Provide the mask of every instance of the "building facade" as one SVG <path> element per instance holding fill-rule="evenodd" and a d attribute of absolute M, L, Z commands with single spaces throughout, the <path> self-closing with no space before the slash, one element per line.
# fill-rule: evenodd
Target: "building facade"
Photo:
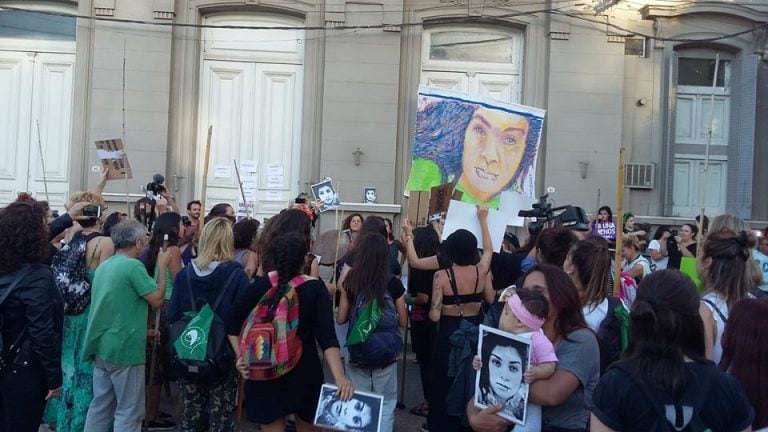
<path fill-rule="evenodd" d="M 180 203 L 201 196 L 208 129 L 212 126 L 206 195 L 208 203 L 236 202 L 240 194 L 233 162 L 255 161 L 247 174 L 259 217 L 276 213 L 292 198 L 326 176 L 335 179 L 343 202 L 360 203 L 364 187 L 376 187 L 379 205 L 345 205 L 346 209 L 399 214 L 408 201 L 402 193 L 409 168 L 418 84 L 473 93 L 547 109 L 537 174 L 539 192 L 551 186 L 558 205 L 573 204 L 592 212 L 600 205 L 616 205 L 620 147 L 625 147 L 626 174 L 625 207 L 637 215 L 690 218 L 699 213 L 703 193 L 708 214 L 731 212 L 752 220 L 768 220 L 768 32 L 768 2 L 763 0 L 729 2 L 624 0 L 597 15 L 591 2 L 499 0 L 380 0 L 369 2 L 338 0 L 109 0 L 49 1 L 0 1 L 0 77 L 0 151 L 0 204 L 5 205 L 23 190 L 48 197 L 54 207 L 61 207 L 69 194 L 95 182 L 99 163 L 93 141 L 123 137 L 134 178 L 109 182 L 105 195 L 115 208 L 144 196 L 141 189 L 155 173 L 164 173 Z"/>

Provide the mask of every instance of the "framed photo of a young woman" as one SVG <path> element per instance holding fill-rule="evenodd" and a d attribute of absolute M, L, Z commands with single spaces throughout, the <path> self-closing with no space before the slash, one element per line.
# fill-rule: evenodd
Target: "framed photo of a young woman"
<path fill-rule="evenodd" d="M 531 348 L 529 339 L 486 326 L 481 325 L 479 331 L 478 352 L 481 358 L 482 366 L 476 377 L 474 403 L 477 407 L 484 408 L 501 405 L 504 409 L 498 415 L 516 424 L 525 424 L 529 387 L 524 378 L 524 374 L 530 366 Z"/>
<path fill-rule="evenodd" d="M 323 383 L 314 420 L 315 425 L 325 429 L 348 432 L 379 432 L 381 427 L 381 415 L 383 408 L 383 396 L 355 391 L 352 398 L 347 401 L 342 401 L 336 397 L 337 386 Z"/>

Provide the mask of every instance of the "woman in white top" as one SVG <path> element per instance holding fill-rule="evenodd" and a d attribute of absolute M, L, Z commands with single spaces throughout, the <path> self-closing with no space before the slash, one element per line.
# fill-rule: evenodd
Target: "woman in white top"
<path fill-rule="evenodd" d="M 606 317 L 609 309 L 608 298 L 608 290 L 611 261 L 608 242 L 601 237 L 591 236 L 583 240 L 576 242 L 569 252 L 563 267 L 566 272 L 577 287 L 586 323 L 593 331 L 597 332 L 601 323 Z"/>
<path fill-rule="evenodd" d="M 644 277 L 651 273 L 650 264 L 647 259 L 640 254 L 640 247 L 639 240 L 634 235 L 625 235 L 623 240 L 622 251 L 622 255 L 623 261 L 622 266 L 622 270 L 630 275 L 639 284 L 643 277 Z"/>
<path fill-rule="evenodd" d="M 654 234 L 653 240 L 649 244 L 647 249 L 648 249 L 656 271 L 663 270 L 667 268 L 669 260 L 668 240 L 671 236 L 671 228 L 667 225 L 662 225 L 657 228 Z"/>
<path fill-rule="evenodd" d="M 725 228 L 718 231 L 709 231 L 701 254 L 697 259 L 697 269 L 706 289 L 700 305 L 699 312 L 704 324 L 705 336 L 706 357 L 718 364 L 722 356 L 721 340 L 730 309 L 739 301 L 750 296 L 748 292 L 754 285 L 754 264 L 751 258 L 751 250 L 756 244 L 755 238 L 750 231 L 740 230 L 738 233 L 731 229 Z"/>

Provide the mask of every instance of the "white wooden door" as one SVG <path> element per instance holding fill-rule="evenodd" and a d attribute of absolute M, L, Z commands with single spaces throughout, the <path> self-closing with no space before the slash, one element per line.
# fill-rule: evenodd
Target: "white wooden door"
<path fill-rule="evenodd" d="M 204 155 L 208 125 L 212 125 L 213 129 L 206 200 L 206 209 L 220 202 L 236 203 L 241 196 L 234 165 L 236 160 L 240 170 L 242 161 L 256 161 L 256 172 L 239 172 L 248 190 L 247 201 L 256 203 L 256 218 L 267 217 L 284 208 L 286 202 L 298 193 L 301 107 L 301 65 L 211 60 L 205 60 L 203 64 L 203 74 L 201 98 L 201 121 L 198 155 Z M 202 172 L 204 157 L 199 157 L 198 172 Z M 198 191 L 203 186 L 198 184 Z"/>
<path fill-rule="evenodd" d="M 705 161 L 701 159 L 681 159 L 675 159 L 673 186 L 673 216 L 684 217 L 694 217 L 700 213 L 702 188 L 704 181 L 704 169 Z M 705 213 L 711 215 L 721 214 L 725 212 L 725 198 L 727 179 L 727 162 L 720 160 L 711 160 L 708 167 L 709 172 L 707 178 L 707 200 Z"/>
<path fill-rule="evenodd" d="M 7 102 L 0 105 L 0 196 L 0 205 L 6 205 L 14 200 L 18 192 L 32 192 L 37 199 L 46 199 L 44 179 L 47 183 L 50 206 L 61 208 L 66 200 L 69 187 L 69 168 L 71 144 L 70 140 L 72 116 L 74 54 L 63 54 L 5 51 L 0 51 L 0 99 Z M 42 168 L 45 164 L 45 176 Z"/>

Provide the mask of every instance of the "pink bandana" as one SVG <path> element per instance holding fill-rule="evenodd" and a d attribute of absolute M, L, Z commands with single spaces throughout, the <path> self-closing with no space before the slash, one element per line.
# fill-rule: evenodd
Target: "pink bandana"
<path fill-rule="evenodd" d="M 514 294 L 508 299 L 507 304 L 511 311 L 523 325 L 527 326 L 533 331 L 538 331 L 544 324 L 545 320 L 534 315 L 525 308 L 517 294 Z"/>

